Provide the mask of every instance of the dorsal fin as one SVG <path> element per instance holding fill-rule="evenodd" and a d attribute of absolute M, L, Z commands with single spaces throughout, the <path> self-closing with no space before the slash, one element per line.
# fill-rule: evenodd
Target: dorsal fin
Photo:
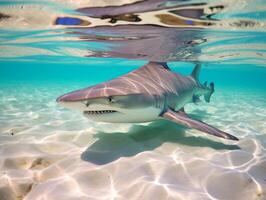
<path fill-rule="evenodd" d="M 193 70 L 191 74 L 191 75 L 197 82 L 199 79 L 199 74 L 201 69 L 201 65 L 198 63 L 197 63 Z"/>
<path fill-rule="evenodd" d="M 147 64 L 156 64 L 161 66 L 168 70 L 171 70 L 168 66 L 166 62 L 157 62 L 151 61 Z"/>

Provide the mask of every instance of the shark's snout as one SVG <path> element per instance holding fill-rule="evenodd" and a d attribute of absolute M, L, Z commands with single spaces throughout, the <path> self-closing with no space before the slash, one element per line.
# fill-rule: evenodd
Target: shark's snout
<path fill-rule="evenodd" d="M 56 100 L 58 103 L 69 102 L 81 101 L 86 99 L 86 94 L 81 90 L 77 91 L 76 91 L 65 94 L 57 98 Z"/>
<path fill-rule="evenodd" d="M 87 107 L 85 101 L 86 103 L 86 95 L 82 90 L 78 90 L 78 91 L 71 92 L 58 97 L 56 100 L 57 103 L 62 106 L 66 108 L 79 111 L 83 111 L 86 110 Z"/>
<path fill-rule="evenodd" d="M 58 103 L 65 101 L 64 100 L 63 96 L 61 96 L 57 98 L 56 101 Z"/>

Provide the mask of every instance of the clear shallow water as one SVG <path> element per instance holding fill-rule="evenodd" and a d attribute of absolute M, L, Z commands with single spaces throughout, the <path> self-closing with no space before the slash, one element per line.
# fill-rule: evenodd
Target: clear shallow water
<path fill-rule="evenodd" d="M 195 12 L 190 20 L 165 19 L 159 22 L 157 14 L 168 14 L 168 9 L 179 10 L 180 2 L 172 1 L 165 3 L 155 11 L 153 7 L 158 1 L 137 7 L 121 7 L 84 9 L 84 7 L 103 6 L 109 3 L 98 1 L 97 5 L 89 2 L 73 1 L 37 2 L 1 1 L 0 12 L 1 41 L 0 56 L 0 199 L 152 199 L 265 199 L 266 175 L 266 112 L 265 29 L 264 1 L 204 2 L 209 4 L 190 5 L 203 2 L 185 1 L 180 3 L 188 8 L 211 10 L 210 6 L 216 5 L 215 14 L 207 19 L 205 14 L 194 19 Z M 147 60 L 168 61 L 172 70 L 188 75 L 194 66 L 192 62 L 198 60 L 203 63 L 201 81 L 214 81 L 216 89 L 211 102 L 187 105 L 186 110 L 193 117 L 207 122 L 239 137 L 240 142 L 232 142 L 208 136 L 197 131 L 184 128 L 169 122 L 161 121 L 143 124 L 110 124 L 90 122 L 79 113 L 67 110 L 57 105 L 55 99 L 61 94 L 107 80 L 131 71 L 145 64 Z M 67 17 L 84 20 L 79 26 L 55 25 L 55 21 L 61 16 L 61 21 Z M 132 22 L 131 17 L 120 16 L 131 10 L 138 10 L 140 22 Z M 116 16 L 111 23 L 110 18 L 100 19 L 106 12 Z M 117 1 L 112 3 L 121 6 L 125 1 Z M 220 12 L 219 5 L 225 5 Z M 180 16 L 185 12 L 176 11 Z"/>

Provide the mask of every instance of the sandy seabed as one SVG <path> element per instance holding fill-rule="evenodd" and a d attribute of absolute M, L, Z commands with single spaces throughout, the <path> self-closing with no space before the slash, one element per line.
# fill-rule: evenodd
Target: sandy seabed
<path fill-rule="evenodd" d="M 190 130 L 163 120 L 145 124 L 107 124 L 90 122 L 79 113 L 72 112 L 59 107 L 54 100 L 58 92 L 56 88 L 52 91 L 45 88 L 30 89 L 22 87 L 18 89 L 7 88 L 0 91 L 1 112 L 0 117 L 0 200 L 46 200 L 103 199 L 148 199 L 203 200 L 207 199 L 236 200 L 266 200 L 266 111 L 265 95 L 256 94 L 221 92 L 216 92 L 210 104 L 201 103 L 197 106 L 189 105 L 186 109 L 191 115 L 239 137 L 240 142 L 228 141 L 203 134 L 195 130 Z"/>

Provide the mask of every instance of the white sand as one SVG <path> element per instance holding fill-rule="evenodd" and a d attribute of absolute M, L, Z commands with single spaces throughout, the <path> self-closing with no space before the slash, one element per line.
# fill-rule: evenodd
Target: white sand
<path fill-rule="evenodd" d="M 28 90 L 21 88 L 19 94 L 15 89 L 2 91 L 1 94 L 6 96 L 0 100 L 2 110 L 0 117 L 1 126 L 0 145 L 0 200 L 7 200 L 19 199 L 30 200 L 111 199 L 174 199 L 197 200 L 201 199 L 246 200 L 266 200 L 266 126 L 265 122 L 266 112 L 263 96 L 253 96 L 239 93 L 237 97 L 229 92 L 215 94 L 212 103 L 208 104 L 204 103 L 198 106 L 190 106 L 186 109 L 194 116 L 212 124 L 241 138 L 240 142 L 232 142 L 205 135 L 197 131 L 185 129 L 169 122 L 160 121 L 149 124 L 138 124 L 133 126 L 126 124 L 103 124 L 91 122 L 84 118 L 80 114 L 65 110 L 57 106 L 54 100 L 55 94 L 49 89 Z"/>

